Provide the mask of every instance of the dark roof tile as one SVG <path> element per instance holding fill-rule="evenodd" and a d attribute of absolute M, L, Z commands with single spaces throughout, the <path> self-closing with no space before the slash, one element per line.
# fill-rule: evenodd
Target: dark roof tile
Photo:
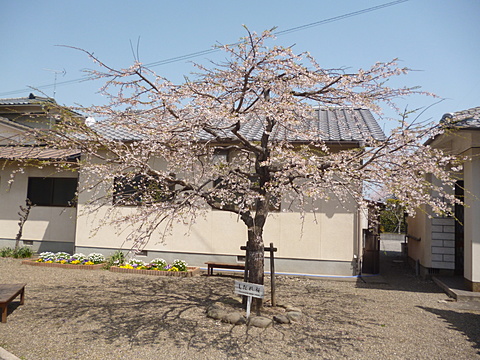
<path fill-rule="evenodd" d="M 444 114 L 441 120 L 443 122 L 450 123 L 453 127 L 473 129 L 480 129 L 480 107 L 476 107 L 452 113 Z"/>
<path fill-rule="evenodd" d="M 303 141 L 322 140 L 328 142 L 363 142 L 371 140 L 381 140 L 385 139 L 385 135 L 369 110 L 364 109 L 342 108 L 321 108 L 315 110 L 315 114 L 310 119 L 294 124 L 288 125 L 292 127 L 291 131 L 281 126 L 276 126 L 270 138 L 274 140 Z M 98 132 L 102 135 L 110 139 L 124 141 L 141 139 L 141 130 L 137 132 L 132 131 L 117 125 L 109 125 L 103 122 L 98 122 L 91 125 L 92 129 Z M 241 135 L 252 141 L 260 141 L 264 130 L 264 123 L 262 119 L 257 118 L 253 118 L 249 121 L 244 123 L 239 131 Z M 219 133 L 225 140 L 234 139 L 232 134 L 228 130 L 224 130 Z M 201 132 L 200 137 L 201 140 L 210 140 L 214 138 L 211 135 L 205 132 Z"/>

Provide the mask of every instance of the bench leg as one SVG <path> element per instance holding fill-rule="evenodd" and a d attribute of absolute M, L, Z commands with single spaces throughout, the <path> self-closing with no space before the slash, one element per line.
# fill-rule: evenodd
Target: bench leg
<path fill-rule="evenodd" d="M 24 304 L 25 296 L 25 289 L 24 287 L 21 291 L 20 296 L 20 304 L 22 305 Z"/>
<path fill-rule="evenodd" d="M 2 310 L 1 321 L 2 323 L 6 323 L 7 322 L 7 318 L 8 304 L 4 304 L 3 306 L 2 304 Z"/>

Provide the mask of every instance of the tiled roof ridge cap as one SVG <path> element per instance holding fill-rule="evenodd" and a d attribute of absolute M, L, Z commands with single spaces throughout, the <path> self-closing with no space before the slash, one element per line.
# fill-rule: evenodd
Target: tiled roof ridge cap
<path fill-rule="evenodd" d="M 314 108 L 312 109 L 319 110 L 366 110 L 370 111 L 370 109 L 366 108 L 366 107 L 352 106 L 330 105 L 332 106 L 320 105 L 316 105 L 312 107 Z"/>
<path fill-rule="evenodd" d="M 460 122 L 462 122 L 472 120 L 480 120 L 480 106 L 476 107 L 474 107 L 467 109 L 454 112 L 449 112 L 444 114 L 441 119 L 440 122 L 447 123 L 451 123 L 454 125 Z"/>

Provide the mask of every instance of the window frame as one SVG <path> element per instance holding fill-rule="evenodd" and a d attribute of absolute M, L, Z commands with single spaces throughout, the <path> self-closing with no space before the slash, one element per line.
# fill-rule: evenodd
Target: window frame
<path fill-rule="evenodd" d="M 33 176 L 28 178 L 27 189 L 27 199 L 31 201 L 34 206 L 53 207 L 77 207 L 78 178 L 70 177 L 37 177 Z M 62 201 L 70 197 L 70 196 L 65 196 L 65 190 L 72 196 L 70 200 Z"/>

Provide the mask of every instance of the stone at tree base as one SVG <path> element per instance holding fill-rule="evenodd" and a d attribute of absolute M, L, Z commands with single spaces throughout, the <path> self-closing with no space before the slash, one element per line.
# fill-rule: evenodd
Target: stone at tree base
<path fill-rule="evenodd" d="M 285 308 L 286 311 L 289 312 L 300 312 L 301 314 L 301 310 L 293 306 L 289 305 L 288 304 Z"/>
<path fill-rule="evenodd" d="M 290 323 L 290 319 L 285 315 L 275 315 L 273 318 L 275 322 L 282 324 L 288 324 Z"/>
<path fill-rule="evenodd" d="M 227 315 L 227 314 L 226 310 L 220 308 L 214 307 L 212 307 L 207 310 L 207 316 L 216 320 L 220 320 L 224 319 Z"/>
<path fill-rule="evenodd" d="M 302 315 L 302 313 L 300 312 L 294 311 L 290 311 L 286 313 L 286 315 L 290 321 L 299 321 L 301 319 Z"/>
<path fill-rule="evenodd" d="M 246 320 L 244 316 L 238 312 L 233 312 L 225 314 L 225 315 L 222 319 L 224 322 L 236 325 L 241 325 L 246 323 Z"/>
<path fill-rule="evenodd" d="M 261 328 L 265 328 L 269 327 L 273 323 L 272 319 L 260 316 L 249 317 L 248 324 L 249 326 L 253 326 Z"/>

